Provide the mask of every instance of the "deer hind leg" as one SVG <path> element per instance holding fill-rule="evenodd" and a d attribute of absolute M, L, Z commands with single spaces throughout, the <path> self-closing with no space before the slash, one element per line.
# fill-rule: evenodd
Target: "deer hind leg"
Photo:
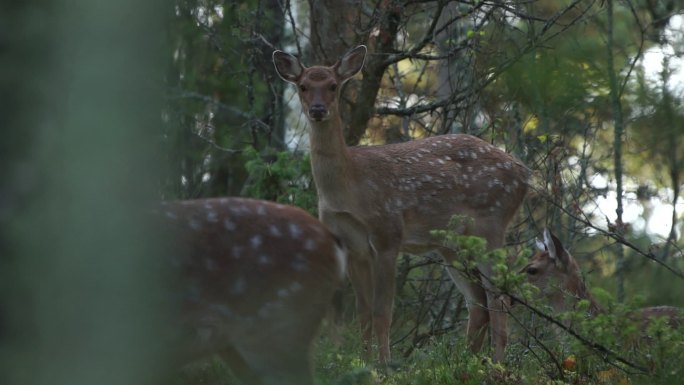
<path fill-rule="evenodd" d="M 366 359 L 370 359 L 373 326 L 372 321 L 373 280 L 371 261 L 367 259 L 349 258 L 348 272 L 351 283 L 355 293 L 356 301 L 357 316 L 360 324 L 362 339 L 362 346 L 364 353 Z"/>
<path fill-rule="evenodd" d="M 493 277 L 492 265 L 482 264 L 478 267 L 482 275 L 482 284 L 486 291 L 487 307 L 489 312 L 491 344 L 493 349 L 492 358 L 494 362 L 499 362 L 504 359 L 508 333 L 507 327 L 508 313 L 510 306 L 510 300 L 501 295 L 497 294 L 498 290 L 487 277 Z M 495 235 L 486 237 L 487 239 L 488 250 L 493 250 L 502 247 L 503 243 L 503 238 L 497 234 L 503 234 L 503 230 L 500 232 L 494 232 Z"/>

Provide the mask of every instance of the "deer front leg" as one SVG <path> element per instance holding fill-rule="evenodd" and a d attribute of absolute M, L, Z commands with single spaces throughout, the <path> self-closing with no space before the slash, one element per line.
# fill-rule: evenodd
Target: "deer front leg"
<path fill-rule="evenodd" d="M 507 343 L 507 324 L 508 316 L 507 312 L 510 306 L 510 300 L 489 291 L 487 291 L 487 302 L 489 311 L 490 325 L 490 330 L 493 352 L 492 358 L 494 362 L 501 362 L 505 356 L 505 350 Z"/>
<path fill-rule="evenodd" d="M 495 286 L 490 278 L 493 276 L 493 270 L 490 263 L 483 263 L 478 266 L 481 275 L 481 280 L 486 293 L 490 322 L 490 334 L 492 350 L 492 358 L 494 362 L 502 362 L 505 356 L 505 350 L 507 343 L 508 332 L 507 328 L 508 312 L 510 305 L 510 300 L 507 296 L 503 296 L 499 293 L 499 289 Z M 488 251 L 494 250 L 503 247 L 504 243 L 503 235 L 505 231 L 505 228 L 498 229 L 493 225 L 485 235 L 487 242 Z"/>
<path fill-rule="evenodd" d="M 486 304 L 489 315 L 490 327 L 490 334 L 492 350 L 492 358 L 494 362 L 500 362 L 504 359 L 507 342 L 507 331 L 508 310 L 510 307 L 510 299 L 499 294 L 498 290 L 488 278 L 492 276 L 492 271 L 491 266 L 483 264 L 479 268 L 482 275 L 482 285 L 486 294 Z"/>
<path fill-rule="evenodd" d="M 362 346 L 364 353 L 364 357 L 367 361 L 371 358 L 372 334 L 373 327 L 372 322 L 373 279 L 371 261 L 367 259 L 361 259 L 356 256 L 352 256 L 349 260 L 348 274 L 355 293 L 357 315 L 360 326 L 362 338 Z"/>
<path fill-rule="evenodd" d="M 398 254 L 398 250 L 394 249 L 379 252 L 374 261 L 374 267 L 373 272 L 375 283 L 373 305 L 373 324 L 378 341 L 379 351 L 379 359 L 380 363 L 385 365 L 389 363 L 391 359 L 390 348 L 390 330 L 392 321 L 393 303 L 395 294 L 396 278 L 396 263 Z"/>

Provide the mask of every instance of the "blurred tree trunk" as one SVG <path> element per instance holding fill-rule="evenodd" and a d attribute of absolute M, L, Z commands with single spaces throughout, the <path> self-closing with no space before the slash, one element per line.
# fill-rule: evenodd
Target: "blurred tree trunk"
<path fill-rule="evenodd" d="M 0 4 L 0 25 L 2 42 L 0 84 L 4 91 L 0 114 L 3 137 L 0 148 L 0 286 L 0 383 L 28 385 L 133 384 L 150 383 L 163 369 L 159 366 L 161 313 L 158 304 L 161 281 L 146 213 L 156 195 L 155 141 L 159 132 L 161 95 L 159 70 L 163 45 L 158 1 L 140 2 L 128 0 L 105 2 L 52 0 L 15 2 Z"/>

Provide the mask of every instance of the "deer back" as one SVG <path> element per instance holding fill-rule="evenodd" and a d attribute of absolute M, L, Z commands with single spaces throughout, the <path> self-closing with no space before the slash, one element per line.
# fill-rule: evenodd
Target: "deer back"
<path fill-rule="evenodd" d="M 350 148 L 355 174 L 350 176 L 356 183 L 350 184 L 362 190 L 350 193 L 342 189 L 331 189 L 319 188 L 324 200 L 335 202 L 342 206 L 351 202 L 359 207 L 358 212 L 364 213 L 368 220 L 375 218 L 386 223 L 386 218 L 399 218 L 406 226 L 403 231 L 409 243 L 423 244 L 430 243 L 429 232 L 446 226 L 452 215 L 457 214 L 475 219 L 473 227 L 479 222 L 483 224 L 481 231 L 464 229 L 464 232 L 479 235 L 488 227 L 502 235 L 526 194 L 529 171 L 519 160 L 496 147 L 476 137 L 463 134 L 452 134 L 395 144 Z"/>

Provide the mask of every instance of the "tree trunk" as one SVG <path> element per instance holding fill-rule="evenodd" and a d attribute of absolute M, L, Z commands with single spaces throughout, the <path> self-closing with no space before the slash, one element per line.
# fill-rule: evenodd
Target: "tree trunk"
<path fill-rule="evenodd" d="M 160 369 L 157 355 L 167 349 L 160 343 L 166 321 L 161 314 L 159 261 L 146 214 L 156 197 L 155 145 L 159 134 L 161 102 L 160 93 L 163 39 L 160 16 L 161 2 L 69 0 L 29 1 L 0 4 L 3 29 L 13 32 L 2 36 L 3 71 L 0 76 L 1 88 L 10 90 L 0 104 L 0 125 L 4 131 L 0 147 L 0 276 L 0 384 L 39 385 L 136 384 L 157 382 Z"/>

